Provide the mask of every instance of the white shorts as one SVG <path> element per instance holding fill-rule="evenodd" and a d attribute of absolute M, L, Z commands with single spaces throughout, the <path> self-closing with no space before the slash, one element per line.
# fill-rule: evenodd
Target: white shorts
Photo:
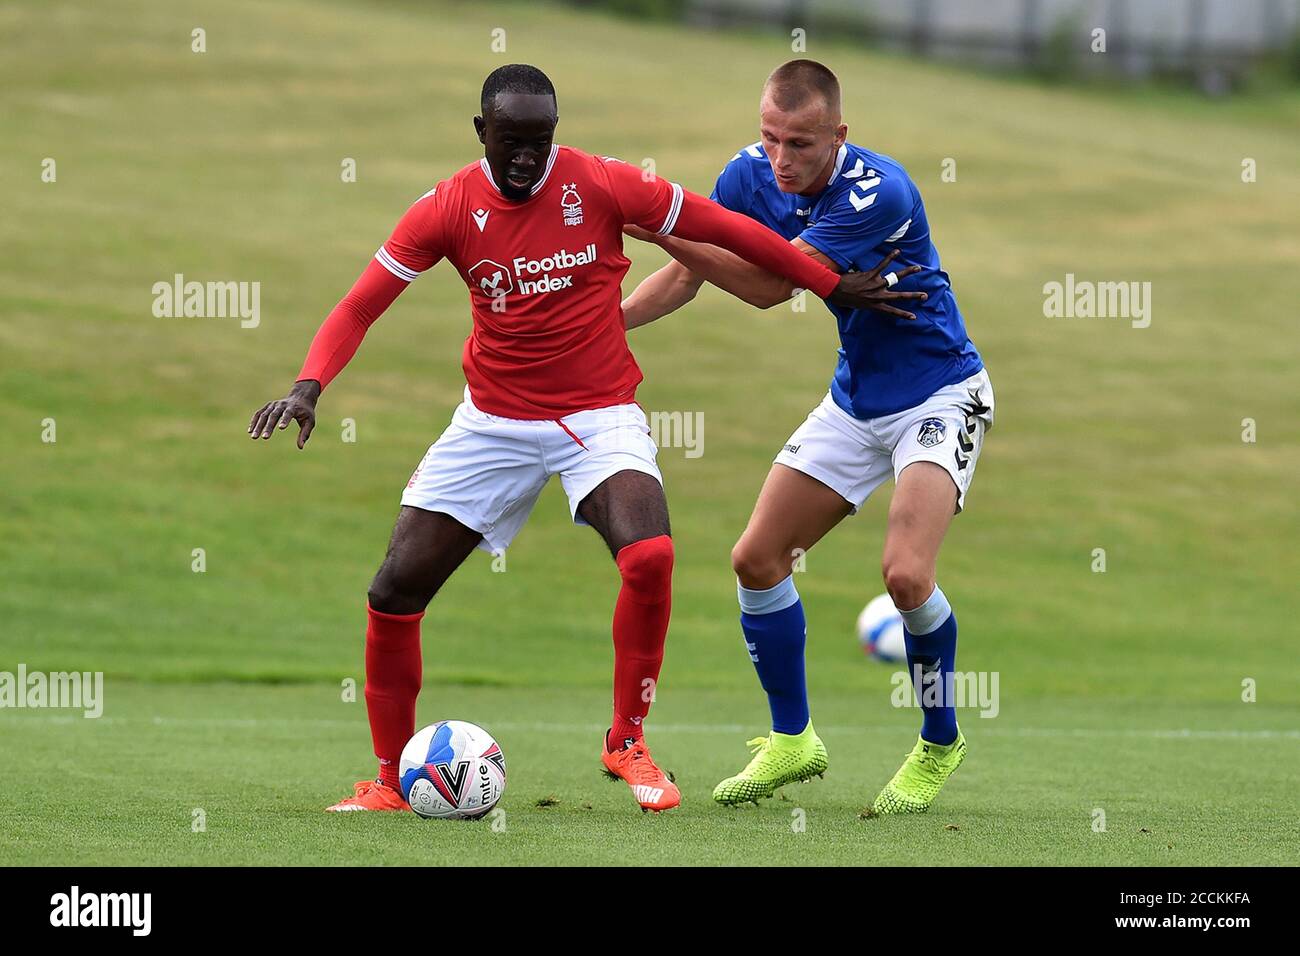
<path fill-rule="evenodd" d="M 559 474 L 575 524 L 587 524 L 577 514 L 578 505 L 603 481 L 622 470 L 643 472 L 663 483 L 656 461 L 657 449 L 640 405 L 628 404 L 578 412 L 559 420 L 518 420 L 490 415 L 475 407 L 467 390 L 448 427 L 428 450 L 402 494 L 401 505 L 445 513 L 484 536 L 478 547 L 493 553 L 503 552 L 521 529 L 549 477 Z"/>
<path fill-rule="evenodd" d="M 993 424 L 994 394 L 985 369 L 963 381 L 940 389 L 920 405 L 894 414 L 867 420 L 858 419 L 841 410 L 829 393 L 791 437 L 774 461 L 808 474 L 834 490 L 857 510 L 891 474 L 896 478 L 908 465 L 922 460 L 938 464 L 948 472 L 957 488 L 956 512 L 962 511 L 986 432 Z"/>

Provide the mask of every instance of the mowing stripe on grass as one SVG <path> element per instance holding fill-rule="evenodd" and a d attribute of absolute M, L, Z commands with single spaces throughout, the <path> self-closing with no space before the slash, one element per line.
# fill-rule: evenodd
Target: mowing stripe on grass
<path fill-rule="evenodd" d="M 1098 737 L 1115 738 L 1215 740 L 1229 739 L 1252 740 L 1300 740 L 1300 729 L 1233 730 L 1229 729 L 1189 729 L 1113 730 L 1109 729 L 1020 727 L 1016 728 L 980 728 L 979 735 L 997 737 L 1094 738 Z M 271 727 L 277 726 L 357 726 L 358 720 L 311 718 L 176 718 L 155 716 L 151 718 L 100 717 L 95 723 L 120 725 L 146 723 L 158 726 Z M 493 729 L 508 731 L 596 733 L 606 729 L 603 723 L 567 723 L 500 721 L 493 723 Z M 754 727 L 737 724 L 680 724 L 654 724 L 655 733 L 718 734 L 750 733 Z M 833 734 L 878 733 L 898 734 L 901 728 L 894 726 L 821 726 L 820 731 Z M 86 718 L 66 715 L 26 715 L 20 720 L 55 724 L 73 724 Z"/>

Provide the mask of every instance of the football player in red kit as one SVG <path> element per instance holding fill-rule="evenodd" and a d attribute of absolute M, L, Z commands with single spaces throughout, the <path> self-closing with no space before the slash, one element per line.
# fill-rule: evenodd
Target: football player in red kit
<path fill-rule="evenodd" d="M 480 115 L 473 120 L 485 157 L 441 182 L 411 206 L 355 285 L 323 321 L 290 394 L 256 411 L 248 433 L 263 440 L 297 420 L 299 449 L 312 433 L 318 396 L 353 356 L 368 328 L 413 280 L 446 258 L 468 286 L 474 326 L 462 352 L 466 392 L 449 425 L 417 466 L 404 492 L 387 554 L 368 591 L 365 696 L 379 776 L 357 784 L 354 793 L 328 810 L 405 810 L 398 774 L 400 752 L 415 730 L 415 704 L 422 680 L 420 621 L 433 595 L 476 547 L 500 554 L 517 534 L 549 477 L 559 474 L 575 523 L 592 525 L 609 547 L 623 581 L 613 613 L 614 673 L 613 720 L 601 746 L 607 772 L 627 782 L 642 809 L 660 811 L 680 803 L 679 790 L 653 762 L 642 729 L 660 670 L 670 611 L 673 547 L 656 450 L 634 392 L 643 377 L 626 343 L 620 285 L 630 263 L 621 250 L 624 225 L 723 247 L 831 301 L 864 308 L 899 296 L 874 274 L 837 275 L 758 223 L 629 165 L 553 143 L 558 116 L 554 87 L 539 69 L 513 64 L 493 71 L 483 86 Z"/>

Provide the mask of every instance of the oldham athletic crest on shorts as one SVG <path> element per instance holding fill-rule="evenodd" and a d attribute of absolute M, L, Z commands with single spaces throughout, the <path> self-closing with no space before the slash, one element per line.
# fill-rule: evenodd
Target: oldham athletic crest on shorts
<path fill-rule="evenodd" d="M 942 443 L 946 436 L 946 424 L 939 418 L 928 418 L 921 423 L 917 438 L 918 443 L 923 447 L 928 448 L 934 447 Z"/>

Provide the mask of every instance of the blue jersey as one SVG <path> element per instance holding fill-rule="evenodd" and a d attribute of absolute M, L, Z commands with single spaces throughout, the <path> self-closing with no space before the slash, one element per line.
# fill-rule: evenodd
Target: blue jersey
<path fill-rule="evenodd" d="M 832 398 L 842 410 L 861 420 L 887 415 L 917 406 L 940 388 L 959 382 L 983 369 L 983 363 L 967 333 L 946 273 L 941 268 L 919 192 L 901 165 L 889 157 L 847 143 L 840 149 L 829 184 L 813 198 L 781 192 L 761 144 L 754 144 L 737 153 L 721 173 L 710 198 L 731 210 L 750 216 L 788 239 L 799 238 L 837 263 L 842 271 L 870 271 L 895 247 L 900 251 L 890 269 L 919 264 L 923 270 L 900 281 L 895 290 L 927 292 L 927 301 L 900 300 L 899 307 L 916 315 L 915 321 L 876 311 L 850 309 L 826 304 L 837 320 L 841 344 L 831 388 Z"/>

